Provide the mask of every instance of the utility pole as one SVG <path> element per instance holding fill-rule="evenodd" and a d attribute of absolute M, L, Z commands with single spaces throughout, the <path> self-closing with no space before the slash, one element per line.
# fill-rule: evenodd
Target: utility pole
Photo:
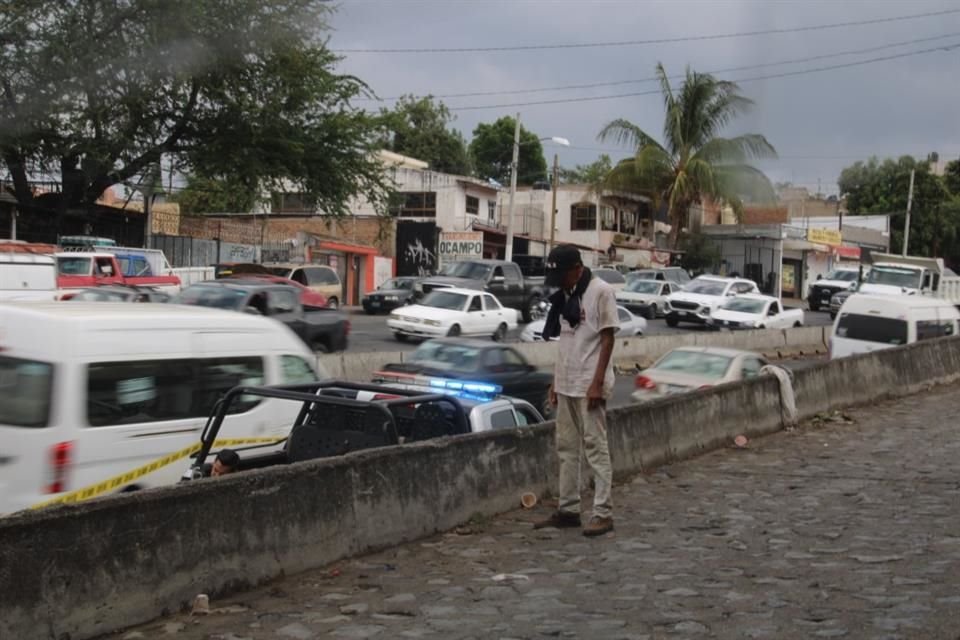
<path fill-rule="evenodd" d="M 558 162 L 558 154 L 555 153 L 553 166 L 552 193 L 552 202 L 550 220 L 549 249 L 553 249 L 555 242 L 555 233 L 557 206 L 557 194 L 559 169 Z"/>
<path fill-rule="evenodd" d="M 902 256 L 907 256 L 909 237 L 911 217 L 912 200 L 913 196 L 915 171 L 911 169 L 906 214 L 902 252 Z"/>
<path fill-rule="evenodd" d="M 520 130 L 520 113 L 518 112 L 516 116 L 511 168 L 511 179 L 508 204 L 508 216 L 507 231 L 505 253 L 505 260 L 511 263 L 513 256 L 514 220 L 514 204 L 517 180 Z"/>

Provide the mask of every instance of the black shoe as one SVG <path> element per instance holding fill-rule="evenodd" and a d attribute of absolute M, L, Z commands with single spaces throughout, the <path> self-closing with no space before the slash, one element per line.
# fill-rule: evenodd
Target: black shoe
<path fill-rule="evenodd" d="M 608 533 L 614 529 L 613 517 L 605 518 L 594 516 L 583 530 L 583 535 L 589 537 L 599 536 Z"/>
<path fill-rule="evenodd" d="M 545 519 L 534 523 L 533 528 L 538 529 L 551 527 L 558 528 L 575 528 L 581 526 L 581 519 L 579 514 L 559 511 L 556 511 Z"/>

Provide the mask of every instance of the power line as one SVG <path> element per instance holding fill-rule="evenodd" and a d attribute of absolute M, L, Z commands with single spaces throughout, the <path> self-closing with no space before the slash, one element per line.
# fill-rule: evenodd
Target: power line
<path fill-rule="evenodd" d="M 960 13 L 960 9 L 948 9 L 939 11 L 864 20 L 842 22 L 787 28 L 759 30 L 718 34 L 607 42 L 547 44 L 543 45 L 523 45 L 492 47 L 417 48 L 368 48 L 334 49 L 333 52 L 354 54 L 367 53 L 380 54 L 419 53 L 471 53 L 597 48 L 676 43 L 683 42 L 728 39 L 742 37 L 805 32 L 906 21 Z"/>
<path fill-rule="evenodd" d="M 727 73 L 782 65 L 797 64 L 832 58 L 869 53 L 894 48 L 957 37 L 960 33 L 953 33 L 943 35 L 904 41 L 855 50 L 849 50 L 801 58 L 721 69 L 705 72 L 712 74 Z M 658 77 L 653 76 L 645 78 L 620 80 L 596 83 L 563 85 L 559 86 L 499 91 L 485 91 L 431 95 L 431 97 L 440 99 L 490 96 L 499 95 L 514 95 L 568 90 L 587 89 L 643 83 L 658 81 Z M 383 98 L 361 98 L 358 100 L 384 102 L 400 100 L 403 96 L 394 96 Z M 683 75 L 678 74 L 667 77 L 672 80 L 683 79 Z"/>
<path fill-rule="evenodd" d="M 935 143 L 929 148 L 918 153 L 911 153 L 907 151 L 899 150 L 894 153 L 867 151 L 858 155 L 777 155 L 776 159 L 766 160 L 762 162 L 775 162 L 779 160 L 866 160 L 873 156 L 880 158 L 898 158 L 903 155 L 912 156 L 925 155 L 932 151 L 937 151 L 941 159 L 949 159 L 960 158 L 960 151 L 947 150 L 947 151 L 937 150 Z M 605 153 L 615 153 L 631 155 L 635 152 L 627 148 L 596 147 L 571 145 L 564 148 L 581 151 L 589 151 Z"/>
<path fill-rule="evenodd" d="M 871 58 L 865 60 L 813 68 L 745 78 L 733 80 L 738 83 L 750 82 L 789 77 L 858 66 L 941 51 L 950 51 L 960 46 L 960 41 L 948 45 L 887 56 Z M 513 103 L 504 103 L 489 105 L 483 105 L 448 107 L 449 111 L 465 111 L 533 106 L 590 102 L 653 95 L 661 95 L 660 89 L 648 91 L 599 96 L 593 96 Z"/>

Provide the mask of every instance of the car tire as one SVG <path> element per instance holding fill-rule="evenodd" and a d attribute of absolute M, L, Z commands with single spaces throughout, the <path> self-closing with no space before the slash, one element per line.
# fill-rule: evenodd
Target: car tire
<path fill-rule="evenodd" d="M 399 342 L 407 342 L 408 338 L 409 337 L 404 334 L 400 333 L 394 333 L 394 335 L 395 339 Z"/>
<path fill-rule="evenodd" d="M 645 317 L 650 320 L 653 320 L 657 318 L 657 314 L 658 312 L 656 304 L 651 304 L 648 308 L 647 312 Z"/>
<path fill-rule="evenodd" d="M 508 328 L 506 323 L 501 323 L 496 330 L 492 336 L 492 339 L 496 342 L 502 342 L 506 337 Z"/>
<path fill-rule="evenodd" d="M 540 296 L 535 295 L 530 298 L 522 314 L 522 318 L 525 323 L 529 323 L 540 319 L 544 316 L 542 309 L 540 309 L 541 300 Z"/>
<path fill-rule="evenodd" d="M 794 328 L 799 328 L 803 326 L 801 322 L 798 321 L 793 324 Z"/>
<path fill-rule="evenodd" d="M 315 353 L 329 353 L 329 349 L 327 345 L 323 342 L 319 340 L 315 340 L 311 345 L 311 347 Z"/>
<path fill-rule="evenodd" d="M 838 313 L 830 311 L 830 316 L 831 320 L 835 320 L 837 314 Z"/>
<path fill-rule="evenodd" d="M 457 337 L 461 335 L 461 328 L 459 324 L 455 324 L 450 327 L 447 334 L 447 337 Z"/>
<path fill-rule="evenodd" d="M 545 420 L 551 420 L 555 418 L 556 407 L 553 406 L 550 402 L 549 395 L 549 391 L 544 397 L 540 407 L 540 412 Z"/>
<path fill-rule="evenodd" d="M 329 309 L 333 309 L 335 310 L 339 308 L 339 302 L 337 298 L 333 297 L 328 299 L 327 304 L 327 308 Z"/>
<path fill-rule="evenodd" d="M 676 328 L 679 324 L 679 320 L 675 317 L 668 314 L 665 318 L 666 325 L 671 328 Z"/>

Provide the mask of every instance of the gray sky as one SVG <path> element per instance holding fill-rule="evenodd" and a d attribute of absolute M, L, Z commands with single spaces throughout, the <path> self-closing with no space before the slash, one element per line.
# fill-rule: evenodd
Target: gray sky
<path fill-rule="evenodd" d="M 508 91 L 650 78 L 659 60 L 671 74 L 681 74 L 686 66 L 705 72 L 819 56 L 823 59 L 717 74 L 725 79 L 736 80 L 835 65 L 929 49 L 937 51 L 840 69 L 741 83 L 742 91 L 757 103 L 752 113 L 732 123 L 727 133 L 754 132 L 766 135 L 782 158 L 761 165 L 774 181 L 789 180 L 816 191 L 818 178 L 825 193 L 835 192 L 839 170 L 859 159 L 938 151 L 942 157 L 960 157 L 960 48 L 939 49 L 960 44 L 960 13 L 911 20 L 769 35 L 617 47 L 468 53 L 347 53 L 341 69 L 365 80 L 380 97 L 388 98 L 407 93 L 438 96 L 476 91 Z M 958 0 L 869 1 L 769 0 L 665 0 L 341 0 L 329 46 L 334 49 L 496 47 L 672 38 L 811 26 L 902 16 L 960 8 Z M 624 157 L 611 143 L 598 143 L 596 134 L 611 118 L 626 117 L 660 139 L 663 113 L 659 94 L 592 101 L 457 111 L 456 125 L 469 138 L 474 125 L 520 111 L 524 126 L 541 136 L 568 137 L 574 148 L 544 146 L 549 160 L 559 151 L 562 166 L 591 162 L 607 147 L 615 158 Z M 653 82 L 583 89 L 442 99 L 453 108 L 614 95 L 657 90 Z M 894 47 L 885 45 L 952 36 Z M 873 49 L 849 56 L 832 54 Z"/>

